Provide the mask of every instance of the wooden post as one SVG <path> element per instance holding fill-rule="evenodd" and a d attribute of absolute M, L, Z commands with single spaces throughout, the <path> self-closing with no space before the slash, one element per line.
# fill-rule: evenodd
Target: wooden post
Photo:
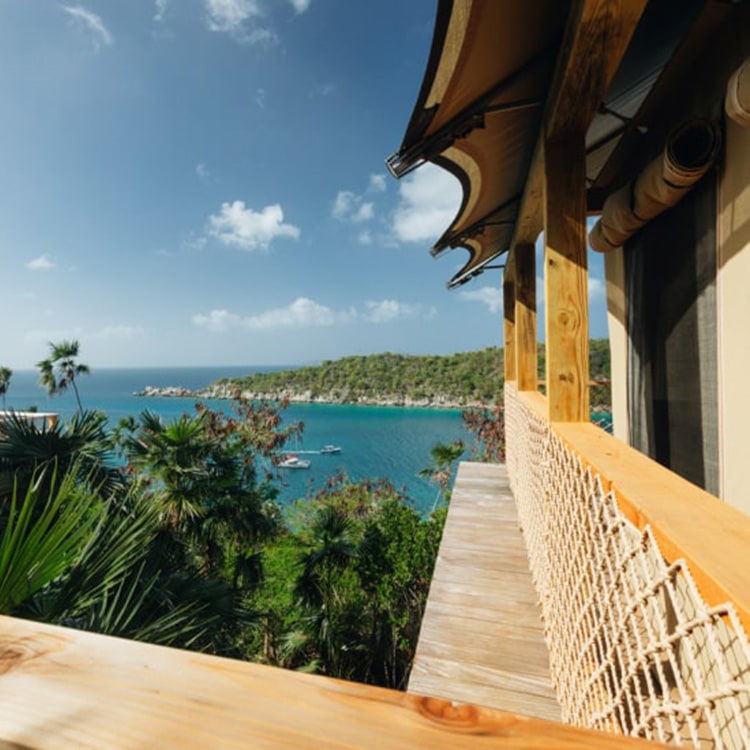
<path fill-rule="evenodd" d="M 544 156 L 545 305 L 546 316 L 546 373 L 548 404 L 550 421 L 567 422 L 589 422 L 588 289 L 586 230 L 585 161 L 584 138 L 582 133 L 573 133 L 552 140 L 545 139 Z"/>
<path fill-rule="evenodd" d="M 536 391 L 538 386 L 537 369 L 537 328 L 536 305 L 536 275 L 535 248 L 533 244 L 523 244 L 515 248 L 516 261 L 515 268 L 516 293 L 515 306 L 516 356 L 516 377 L 519 391 Z"/>
<path fill-rule="evenodd" d="M 504 275 L 503 284 L 504 316 L 504 370 L 506 382 L 511 382 L 516 380 L 516 343 L 515 320 L 515 286 L 512 272 L 508 274 L 508 267 Z"/>

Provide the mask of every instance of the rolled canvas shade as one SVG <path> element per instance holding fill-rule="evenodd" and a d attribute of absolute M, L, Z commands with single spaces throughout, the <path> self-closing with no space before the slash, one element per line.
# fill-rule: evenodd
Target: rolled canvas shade
<path fill-rule="evenodd" d="M 720 134 L 716 124 L 702 118 L 685 122 L 672 132 L 662 155 L 650 162 L 633 182 L 629 183 L 608 197 L 604 204 L 601 216 L 589 235 L 589 242 L 592 248 L 600 252 L 608 252 L 621 246 L 643 226 L 657 216 L 678 203 L 692 186 L 706 174 L 715 161 L 720 145 Z"/>
<path fill-rule="evenodd" d="M 750 57 L 743 62 L 743 63 L 733 74 L 728 81 L 725 100 L 725 109 L 727 116 L 742 127 L 750 127 Z"/>

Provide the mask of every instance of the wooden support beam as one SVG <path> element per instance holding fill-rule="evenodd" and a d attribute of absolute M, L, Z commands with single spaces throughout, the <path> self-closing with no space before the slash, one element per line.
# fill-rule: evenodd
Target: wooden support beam
<path fill-rule="evenodd" d="M 545 128 L 548 139 L 586 130 L 607 91 L 625 53 L 648 0 L 577 0 L 573 2 L 562 48 L 562 56 L 558 63 L 545 110 Z"/>
<path fill-rule="evenodd" d="M 648 0 L 575 0 L 572 6 L 554 78 L 546 104 L 543 127 L 535 149 L 527 179 L 511 246 L 535 242 L 542 228 L 544 156 L 544 135 L 557 137 L 572 133 L 585 133 L 596 111 L 607 91 L 625 53 Z"/>
<path fill-rule="evenodd" d="M 532 243 L 516 247 L 515 275 L 516 285 L 515 314 L 516 348 L 516 373 L 517 387 L 519 391 L 538 390 L 537 365 L 536 267 L 535 247 Z"/>
<path fill-rule="evenodd" d="M 503 284 L 504 316 L 504 366 L 505 382 L 516 381 L 516 343 L 515 320 L 515 279 L 507 273 L 507 267 L 504 275 Z"/>
<path fill-rule="evenodd" d="M 580 134 L 545 142 L 544 220 L 545 241 L 546 379 L 550 421 L 575 422 L 589 421 L 589 352 L 587 247 L 586 234 L 584 137 Z"/>

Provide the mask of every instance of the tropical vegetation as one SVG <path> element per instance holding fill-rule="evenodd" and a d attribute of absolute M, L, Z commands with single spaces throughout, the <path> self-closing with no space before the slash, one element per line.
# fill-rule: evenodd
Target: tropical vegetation
<path fill-rule="evenodd" d="M 325 361 L 320 365 L 287 370 L 258 373 L 241 378 L 219 380 L 213 387 L 220 389 L 238 390 L 271 398 L 282 396 L 312 401 L 319 400 L 333 402 L 381 401 L 392 403 L 408 402 L 467 406 L 481 404 L 493 405 L 501 402 L 504 382 L 504 352 L 502 348 L 490 347 L 479 351 L 459 353 L 445 356 L 431 355 L 420 356 L 389 353 L 347 357 L 334 361 Z M 610 353 L 608 339 L 590 341 L 590 374 L 592 380 L 607 383 L 610 378 Z M 609 403 L 608 388 L 592 388 L 592 404 L 597 405 Z M 541 343 L 538 348 L 539 378 L 544 379 L 545 347 Z"/>
<path fill-rule="evenodd" d="M 13 373 L 11 369 L 4 366 L 0 366 L 0 396 L 2 396 L 3 402 L 3 410 L 6 410 L 6 397 L 10 384 L 11 378 Z"/>
<path fill-rule="evenodd" d="M 79 353 L 79 343 L 76 339 L 57 343 L 49 342 L 50 353 L 47 358 L 37 363 L 37 368 L 40 372 L 40 385 L 47 389 L 49 395 L 53 396 L 64 392 L 71 386 L 74 392 L 79 411 L 83 409 L 77 382 L 78 376 L 90 374 L 89 366 L 77 361 Z"/>
<path fill-rule="evenodd" d="M 242 399 L 237 389 L 232 410 L 214 410 L 198 404 L 193 412 L 167 422 L 149 410 L 110 429 L 104 413 L 83 410 L 75 379 L 89 370 L 78 362 L 79 342 L 61 342 L 40 365 L 41 384 L 57 393 L 72 387 L 79 407 L 72 418 L 40 426 L 13 412 L 5 414 L 0 437 L 0 612 L 98 632 L 398 688 L 406 686 L 448 505 L 450 480 L 455 463 L 467 452 L 480 460 L 504 460 L 503 405 L 473 406 L 463 412 L 464 423 L 474 443 L 435 444 L 422 474 L 437 486 L 431 512 L 419 513 L 405 496 L 385 480 L 354 481 L 338 475 L 312 496 L 282 507 L 273 467 L 288 440 L 299 437 L 304 425 L 283 423 L 284 402 L 273 404 Z M 457 373 L 442 380 L 469 383 L 466 367 L 498 368 L 499 349 L 467 358 Z M 397 369 L 393 355 L 382 355 L 377 366 Z M 421 358 L 439 373 L 446 358 Z M 352 362 L 335 369 L 355 378 Z M 419 369 L 412 361 L 409 379 L 416 383 Z M 364 358 L 352 358 L 367 373 Z"/>
<path fill-rule="evenodd" d="M 148 410 L 109 429 L 105 414 L 78 409 L 72 418 L 40 426 L 10 411 L 0 433 L 0 613 L 125 637 L 401 688 L 406 685 L 444 521 L 450 468 L 462 451 L 460 444 L 434 453 L 430 472 L 441 490 L 432 513 L 426 515 L 413 508 L 408 499 L 384 480 L 351 482 L 346 476 L 333 477 L 319 493 L 284 508 L 278 502 L 273 466 L 286 442 L 301 433 L 304 425 L 283 423 L 284 404 L 253 403 L 239 398 L 231 413 L 198 405 L 194 412 L 168 422 Z M 80 374 L 71 351 L 59 377 Z"/>
<path fill-rule="evenodd" d="M 218 385 L 231 384 L 247 391 L 274 394 L 283 392 L 308 395 L 311 401 L 321 397 L 327 400 L 347 402 L 367 398 L 397 401 L 406 399 L 431 402 L 442 401 L 460 404 L 476 401 L 493 401 L 502 394 L 502 350 L 495 348 L 488 348 L 480 351 L 443 356 L 421 356 L 387 353 L 374 355 L 346 357 L 335 361 L 325 361 L 319 366 L 255 374 L 239 379 L 218 381 Z"/>

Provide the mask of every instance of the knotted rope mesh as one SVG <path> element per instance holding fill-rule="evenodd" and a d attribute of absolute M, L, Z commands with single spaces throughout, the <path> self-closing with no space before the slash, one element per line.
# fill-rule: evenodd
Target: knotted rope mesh
<path fill-rule="evenodd" d="M 665 561 L 648 526 L 642 532 L 623 515 L 612 492 L 604 492 L 601 481 L 561 440 L 547 422 L 520 401 L 513 385 L 506 383 L 507 465 L 530 560 L 531 571 L 540 599 L 550 657 L 551 671 L 564 721 L 575 725 L 695 747 L 750 748 L 750 646 L 732 604 L 710 608 L 702 598 L 683 560 Z"/>

